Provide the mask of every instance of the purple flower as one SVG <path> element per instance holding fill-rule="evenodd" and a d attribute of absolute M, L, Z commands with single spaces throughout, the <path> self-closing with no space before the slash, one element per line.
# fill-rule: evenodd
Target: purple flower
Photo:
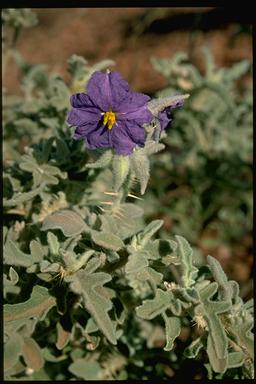
<path fill-rule="evenodd" d="M 150 100 L 149 96 L 131 91 L 127 82 L 122 78 L 118 72 L 111 72 L 107 71 L 106 73 L 98 72 L 94 73 L 88 83 L 87 88 L 87 94 L 83 93 L 79 93 L 71 96 L 71 102 L 72 108 L 68 115 L 67 122 L 76 127 L 74 139 L 86 139 L 87 145 L 89 149 L 106 148 L 112 147 L 117 154 L 126 155 L 130 155 L 136 145 L 143 147 L 145 143 L 146 133 L 143 124 L 150 123 L 153 117 L 147 106 L 147 102 Z"/>
<path fill-rule="evenodd" d="M 162 111 L 160 112 L 158 118 L 160 123 L 161 129 L 161 133 L 163 129 L 164 130 L 173 119 L 173 117 L 172 110 L 176 108 L 182 107 L 184 104 L 184 100 L 180 100 L 178 101 L 172 105 L 166 108 Z"/>
<path fill-rule="evenodd" d="M 169 126 L 173 119 L 173 109 L 180 107 L 181 107 L 184 105 L 184 101 L 181 100 L 170 106 L 164 109 L 159 113 L 158 118 L 160 125 L 160 131 L 158 135 L 157 135 L 156 129 L 153 134 L 153 139 L 156 140 L 157 140 L 157 136 L 158 136 L 158 140 L 160 136 L 162 131 L 167 128 L 168 124 Z"/>
<path fill-rule="evenodd" d="M 159 113 L 158 119 L 160 123 L 161 131 L 165 129 L 168 125 L 173 120 L 172 109 L 171 107 L 168 107 Z"/>

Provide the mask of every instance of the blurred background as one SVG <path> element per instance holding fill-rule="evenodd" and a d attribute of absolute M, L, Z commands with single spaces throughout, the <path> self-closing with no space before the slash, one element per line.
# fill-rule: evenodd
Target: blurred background
<path fill-rule="evenodd" d="M 252 294 L 252 83 L 251 67 L 252 63 L 252 26 L 241 19 L 239 14 L 225 13 L 221 9 L 209 7 L 179 8 L 108 8 L 32 9 L 38 18 L 38 25 L 22 30 L 16 43 L 16 48 L 28 64 L 34 65 L 46 64 L 47 71 L 58 73 L 68 85 L 72 78 L 66 61 L 74 54 L 84 57 L 91 66 L 109 58 L 115 62 L 114 68 L 119 71 L 135 90 L 154 96 L 189 92 L 191 96 L 184 109 L 175 111 L 173 123 L 163 140 L 167 148 L 152 157 L 151 181 L 144 200 L 140 203 L 145 210 L 147 221 L 161 217 L 165 223 L 159 235 L 164 238 L 178 234 L 187 238 L 197 250 L 199 260 L 210 254 L 219 260 L 229 277 L 239 282 L 243 298 L 250 298 Z M 23 96 L 21 70 L 13 58 L 9 56 L 3 80 L 6 96 Z M 26 139 L 19 137 L 20 153 L 32 140 L 26 132 Z M 36 119 L 25 112 L 18 112 L 16 118 Z M 15 129 L 7 117 L 6 126 L 15 137 Z M 7 29 L 5 37 L 7 42 L 12 38 Z M 31 78 L 30 67 L 26 67 L 26 76 Z M 12 139 L 10 133 L 6 137 L 7 141 Z M 7 57 L 4 49 L 3 60 Z"/>
<path fill-rule="evenodd" d="M 17 43 L 17 48 L 29 63 L 46 63 L 50 71 L 59 72 L 66 80 L 68 76 L 66 60 L 74 53 L 83 56 L 92 64 L 104 59 L 109 58 L 116 62 L 116 67 L 135 89 L 152 94 L 167 85 L 166 79 L 155 71 L 150 62 L 150 58 L 154 56 L 162 58 L 174 56 L 176 52 L 183 51 L 188 53 L 190 61 L 200 69 L 204 69 L 201 47 L 205 45 L 210 48 L 217 66 L 229 66 L 238 61 L 244 59 L 252 60 L 252 39 L 251 26 L 243 23 L 238 14 L 226 13 L 222 10 L 210 7 L 186 7 L 172 8 L 84 8 L 32 9 L 38 16 L 38 24 L 32 28 L 24 29 Z M 8 92 L 16 94 L 19 90 L 18 81 L 18 70 L 16 65 L 10 61 L 4 80 L 4 85 L 8 88 Z M 251 80 L 249 75 L 241 80 L 245 87 Z"/>

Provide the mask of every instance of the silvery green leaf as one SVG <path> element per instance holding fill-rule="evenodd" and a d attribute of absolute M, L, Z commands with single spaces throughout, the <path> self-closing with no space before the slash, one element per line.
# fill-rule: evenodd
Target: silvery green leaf
<path fill-rule="evenodd" d="M 179 318 L 171 316 L 169 317 L 165 314 L 163 317 L 165 322 L 166 340 L 166 345 L 164 348 L 165 351 L 169 351 L 173 349 L 174 345 L 174 341 L 179 335 L 181 331 L 181 322 Z"/>
<path fill-rule="evenodd" d="M 107 167 L 110 163 L 113 157 L 113 153 L 112 150 L 105 150 L 101 155 L 96 161 L 92 163 L 88 163 L 86 164 L 86 168 L 98 169 Z"/>
<path fill-rule="evenodd" d="M 228 355 L 228 368 L 235 368 L 243 365 L 245 358 L 245 354 L 241 351 L 237 351 L 235 352 L 230 352 Z"/>
<path fill-rule="evenodd" d="M 220 263 L 216 259 L 209 255 L 207 257 L 207 261 L 214 279 L 219 285 L 219 290 L 221 294 L 221 299 L 226 300 L 230 300 L 231 302 L 232 294 L 232 290 L 229 284 L 227 277 L 222 268 Z"/>
<path fill-rule="evenodd" d="M 4 320 L 5 324 L 18 320 L 21 321 L 29 318 L 36 317 L 41 320 L 45 317 L 47 313 L 56 303 L 56 299 L 50 295 L 47 288 L 38 285 L 34 286 L 32 291 L 31 296 L 27 301 L 21 303 L 15 304 L 4 304 Z"/>
<path fill-rule="evenodd" d="M 96 332 L 99 328 L 97 324 L 95 322 L 93 318 L 91 316 L 87 322 L 85 329 L 85 332 L 89 334 L 90 333 Z"/>
<path fill-rule="evenodd" d="M 63 328 L 60 322 L 58 322 L 56 326 L 57 332 L 57 336 L 56 347 L 60 350 L 61 350 L 67 345 L 69 341 L 71 336 L 71 332 L 68 331 Z"/>
<path fill-rule="evenodd" d="M 112 307 L 112 303 L 109 298 L 106 298 L 98 289 L 111 280 L 111 276 L 108 274 L 102 272 L 98 272 L 91 274 L 84 270 L 79 270 L 76 274 L 74 281 L 69 285 L 74 292 L 82 295 L 84 301 L 84 305 L 95 321 L 100 329 L 106 337 L 112 344 L 116 344 L 116 340 L 115 329 L 113 321 L 109 318 L 108 312 Z"/>
<path fill-rule="evenodd" d="M 87 226 L 82 217 L 75 212 L 70 210 L 59 210 L 48 216 L 45 219 L 42 226 L 42 230 L 45 231 L 51 229 L 60 229 L 66 237 L 71 237 L 76 236 L 81 233 L 87 230 Z"/>
<path fill-rule="evenodd" d="M 145 246 L 152 236 L 160 229 L 163 224 L 163 220 L 154 220 L 145 227 L 142 232 L 138 234 L 138 240 L 141 245 L 141 246 Z"/>
<path fill-rule="evenodd" d="M 199 302 L 199 296 L 197 290 L 194 288 L 186 288 L 178 287 L 172 290 L 175 292 L 175 297 L 179 298 L 183 301 L 187 302 L 188 303 L 198 304 Z"/>
<path fill-rule="evenodd" d="M 144 153 L 149 156 L 149 155 L 157 153 L 161 151 L 166 147 L 165 144 L 157 142 L 158 141 L 152 140 L 148 140 L 146 143 L 144 148 L 143 149 Z M 164 136 L 164 132 L 162 132 L 161 135 L 162 138 Z"/>
<path fill-rule="evenodd" d="M 195 339 L 184 351 L 184 356 L 188 358 L 196 358 L 201 349 L 205 346 L 204 345 L 202 341 L 202 338 L 198 337 L 200 338 Z"/>
<path fill-rule="evenodd" d="M 177 253 L 181 263 L 182 273 L 182 279 L 184 286 L 185 287 L 189 287 L 195 283 L 195 279 L 197 275 L 198 271 L 198 269 L 194 266 L 193 265 L 193 261 L 192 257 L 193 253 L 192 249 L 187 240 L 180 236 L 175 236 L 176 239 L 178 244 Z"/>
<path fill-rule="evenodd" d="M 51 353 L 49 348 L 46 347 L 42 349 L 43 356 L 45 360 L 46 361 L 58 363 L 68 358 L 64 353 L 64 355 L 56 356 Z"/>
<path fill-rule="evenodd" d="M 19 280 L 19 276 L 13 267 L 10 267 L 9 272 L 9 274 L 10 280 L 13 285 L 17 284 L 17 283 Z"/>
<path fill-rule="evenodd" d="M 236 342 L 240 347 L 241 345 L 245 351 L 246 349 L 246 351 L 252 360 L 254 357 L 254 339 L 252 331 L 253 325 L 254 325 L 253 316 L 251 315 L 247 312 L 240 312 L 239 314 L 231 318 L 230 324 L 228 324 L 228 332 L 235 338 Z"/>
<path fill-rule="evenodd" d="M 143 304 L 137 307 L 136 310 L 136 314 L 140 317 L 144 319 L 148 319 L 149 320 L 164 312 L 169 307 L 171 299 L 170 300 L 170 295 L 166 292 L 158 288 L 156 291 L 156 296 L 152 299 L 143 301 Z"/>
<path fill-rule="evenodd" d="M 29 247 L 30 249 L 32 259 L 37 260 L 39 262 L 44 258 L 45 254 L 45 249 L 40 242 L 36 240 L 32 240 L 30 243 Z"/>
<path fill-rule="evenodd" d="M 102 259 L 103 259 L 107 256 L 103 253 L 101 253 L 99 257 L 99 255 L 95 255 L 97 256 L 91 258 L 87 263 L 84 269 L 89 274 L 94 272 L 99 268 L 102 263 Z"/>
<path fill-rule="evenodd" d="M 48 231 L 47 234 L 47 241 L 49 246 L 50 252 L 54 255 L 58 255 L 59 253 L 60 244 L 59 244 L 57 236 L 55 236 L 52 232 Z"/>
<path fill-rule="evenodd" d="M 148 107 L 152 114 L 157 117 L 161 111 L 168 107 L 172 107 L 174 108 L 185 100 L 190 96 L 189 94 L 185 94 L 183 95 L 179 95 L 167 97 L 159 99 L 154 99 L 149 102 L 148 103 Z"/>
<path fill-rule="evenodd" d="M 147 186 L 150 174 L 149 173 L 150 169 L 150 165 L 148 157 L 142 152 L 142 151 L 138 150 L 133 152 L 133 153 L 130 157 L 130 163 L 131 169 L 134 173 L 140 184 L 140 191 L 142 195 L 144 194 Z"/>
<path fill-rule="evenodd" d="M 49 272 L 54 273 L 58 272 L 60 268 L 60 264 L 56 263 L 50 263 L 46 262 L 44 265 L 44 261 L 43 261 L 40 266 L 40 271 L 44 273 L 45 273 Z"/>
<path fill-rule="evenodd" d="M 129 156 L 115 155 L 113 156 L 112 165 L 113 173 L 114 191 L 118 191 L 124 183 L 127 177 L 129 172 L 130 166 Z"/>
<path fill-rule="evenodd" d="M 4 347 L 4 370 L 7 371 L 13 367 L 18 361 L 20 355 L 21 355 L 22 351 L 22 347 L 23 341 L 21 336 L 17 333 L 13 333 L 9 338 L 5 344 Z"/>
<path fill-rule="evenodd" d="M 6 242 L 4 249 L 4 261 L 6 264 L 25 267 L 28 267 L 35 263 L 38 263 L 41 259 L 41 254 L 35 253 L 27 254 L 21 251 L 18 247 L 16 243 L 11 240 L 10 240 Z"/>
<path fill-rule="evenodd" d="M 44 363 L 43 355 L 42 354 L 41 349 L 37 343 L 33 338 L 29 337 L 24 337 L 24 342 L 22 348 L 22 355 L 27 366 L 31 368 L 36 371 L 40 370 L 43 367 Z"/>
<path fill-rule="evenodd" d="M 110 232 L 104 231 L 100 232 L 96 231 L 91 231 L 91 236 L 93 241 L 98 245 L 104 248 L 112 250 L 117 251 L 123 247 L 124 247 L 124 244 L 122 240 L 117 236 Z"/>
<path fill-rule="evenodd" d="M 140 271 L 138 270 L 144 269 L 149 264 L 144 252 L 143 251 L 139 251 L 135 253 L 133 253 L 128 257 L 128 261 L 125 266 L 125 272 L 128 273 L 135 273 Z"/>
<path fill-rule="evenodd" d="M 6 207 L 10 207 L 18 205 L 28 201 L 32 199 L 36 196 L 40 194 L 44 187 L 44 185 L 40 185 L 39 187 L 31 191 L 27 192 L 17 192 L 16 195 L 15 193 L 11 199 L 3 199 L 3 206 Z"/>
<path fill-rule="evenodd" d="M 80 358 L 81 359 L 78 359 L 69 366 L 69 371 L 78 378 L 85 380 L 99 380 L 100 376 L 101 367 L 99 363 L 96 361 L 88 361 L 84 359 Z"/>
<path fill-rule="evenodd" d="M 210 362 L 211 365 L 214 371 L 217 372 L 223 373 L 226 371 L 228 362 L 227 355 L 220 358 L 215 348 L 217 346 L 216 345 L 213 340 L 212 335 L 213 334 L 209 333 L 207 341 L 207 352 Z"/>
<path fill-rule="evenodd" d="M 209 334 L 211 338 L 210 342 L 208 342 L 211 353 L 214 349 L 213 359 L 215 359 L 215 355 L 219 359 L 224 361 L 227 357 L 228 340 L 224 329 L 221 321 L 218 315 L 229 311 L 231 306 L 229 301 L 216 301 L 211 299 L 217 291 L 218 285 L 216 281 L 197 291 L 201 302 L 195 309 L 195 314 L 206 317 L 209 330 Z"/>
<path fill-rule="evenodd" d="M 148 266 L 145 266 L 142 270 L 142 268 L 137 272 L 136 277 L 139 281 L 144 281 L 148 280 L 152 285 L 155 288 L 153 289 L 157 289 L 157 287 L 161 282 L 163 278 L 163 275 L 152 268 Z"/>
<path fill-rule="evenodd" d="M 135 204 L 129 203 L 119 204 L 118 210 L 118 214 L 112 214 L 112 212 L 107 212 L 101 215 L 100 219 L 102 223 L 101 230 L 104 232 L 112 232 L 117 236 L 124 240 L 132 236 L 142 230 L 144 225 L 142 216 L 143 214 L 143 209 Z"/>

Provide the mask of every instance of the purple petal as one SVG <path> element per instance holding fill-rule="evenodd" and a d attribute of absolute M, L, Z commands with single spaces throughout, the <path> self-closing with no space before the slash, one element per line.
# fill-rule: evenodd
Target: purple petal
<path fill-rule="evenodd" d="M 142 107 L 146 105 L 146 104 L 150 99 L 150 97 L 144 94 L 130 91 L 126 94 L 126 98 L 123 100 L 122 101 L 119 106 L 118 112 L 125 113 L 136 111 L 139 107 Z"/>
<path fill-rule="evenodd" d="M 126 96 L 129 89 L 128 83 L 122 79 L 121 75 L 117 72 L 105 72 L 107 73 L 99 72 L 95 72 L 92 76 L 88 83 L 87 88 L 87 92 L 90 98 L 93 102 L 96 105 L 103 111 L 108 111 L 111 109 L 114 111 L 118 111 L 118 107 L 120 102 L 125 99 Z"/>
<path fill-rule="evenodd" d="M 140 123 L 142 124 L 145 123 L 149 123 L 152 121 L 153 117 L 152 113 L 151 113 L 147 107 L 147 105 L 145 105 L 141 107 L 137 107 L 137 109 L 133 111 L 129 112 L 123 112 L 117 115 L 117 120 L 123 121 L 126 120 L 135 120 Z"/>
<path fill-rule="evenodd" d="M 169 113 L 171 113 L 171 109 L 167 109 L 169 108 L 166 109 L 161 112 L 160 113 L 158 118 L 159 118 L 160 125 L 161 127 L 161 131 L 165 129 L 172 120 L 171 114 Z"/>
<path fill-rule="evenodd" d="M 86 140 L 87 138 L 88 148 L 92 149 L 101 148 L 106 148 L 110 147 L 109 134 L 109 129 L 104 126 L 100 126 L 98 129 L 91 133 L 87 135 Z"/>
<path fill-rule="evenodd" d="M 72 106 L 72 107 L 76 108 L 91 107 L 95 107 L 95 106 L 92 101 L 87 94 L 83 93 L 79 93 L 72 95 L 70 98 L 70 102 Z"/>
<path fill-rule="evenodd" d="M 122 122 L 123 128 L 131 139 L 132 141 L 141 146 L 144 146 L 146 137 L 146 132 L 144 128 L 136 121 L 131 121 L 127 120 Z M 119 126 L 113 128 L 116 130 L 120 129 L 119 128 Z"/>
<path fill-rule="evenodd" d="M 110 107 L 111 94 L 110 89 L 109 81 L 109 77 L 107 73 L 97 72 L 95 72 L 91 77 L 87 85 L 87 92 L 90 98 L 93 102 L 96 105 L 103 111 L 108 111 Z"/>
<path fill-rule="evenodd" d="M 83 125 L 79 125 L 81 126 L 77 127 L 73 136 L 74 139 L 84 139 L 91 133 L 97 130 L 99 125 L 99 123 L 95 122 L 97 123 L 93 122 L 95 123 L 90 123 Z"/>
<path fill-rule="evenodd" d="M 87 108 L 72 108 L 68 115 L 67 120 L 68 123 L 73 126 L 78 126 L 93 122 L 95 123 L 101 120 L 102 116 L 100 110 L 97 108 L 89 107 Z"/>
<path fill-rule="evenodd" d="M 128 155 L 132 153 L 133 149 L 136 145 L 136 144 L 131 138 L 125 130 L 124 127 L 119 126 L 117 127 L 115 126 L 110 132 L 110 137 L 111 145 L 114 149 L 117 154 L 124 155 Z"/>

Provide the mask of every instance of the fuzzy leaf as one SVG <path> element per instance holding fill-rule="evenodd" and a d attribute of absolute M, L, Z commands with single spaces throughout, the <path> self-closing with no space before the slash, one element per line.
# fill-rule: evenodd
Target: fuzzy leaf
<path fill-rule="evenodd" d="M 230 319 L 232 319 L 230 324 L 228 327 L 228 331 L 235 339 L 237 343 L 245 349 L 246 349 L 249 355 L 253 360 L 254 356 L 254 341 L 253 334 L 251 331 L 254 325 L 253 316 L 245 312 L 246 313 L 240 313 L 240 315 L 233 318 Z"/>
<path fill-rule="evenodd" d="M 184 351 L 184 356 L 188 358 L 196 358 L 201 349 L 205 346 L 204 345 L 201 338 L 198 338 L 192 342 Z"/>
<path fill-rule="evenodd" d="M 15 243 L 11 240 L 10 240 L 6 242 L 4 249 L 4 262 L 7 264 L 17 266 L 28 267 L 35 263 L 39 262 L 41 259 L 41 254 L 33 251 L 33 253 L 29 254 L 27 254 L 21 251 Z M 34 250 L 34 247 L 36 242 L 34 241 L 33 240 L 32 250 Z"/>
<path fill-rule="evenodd" d="M 220 263 L 214 258 L 212 256 L 208 255 L 207 257 L 207 261 L 209 265 L 212 275 L 214 279 L 219 285 L 219 291 L 221 292 L 223 301 L 224 300 L 229 300 L 231 301 L 232 294 L 232 290 L 229 284 L 227 277 L 222 268 Z"/>
<path fill-rule="evenodd" d="M 148 261 L 143 251 L 139 252 L 136 252 L 130 255 L 129 255 L 127 264 L 126 264 L 125 268 L 125 272 L 128 273 L 133 273 L 137 272 L 142 269 L 144 269 L 147 265 L 148 267 Z"/>
<path fill-rule="evenodd" d="M 150 281 L 155 288 L 156 290 L 157 286 L 158 285 L 159 285 L 163 278 L 163 275 L 152 268 L 148 266 L 147 266 L 140 270 L 139 270 L 137 274 L 136 273 L 136 278 L 141 281 L 146 281 L 146 280 Z"/>
<path fill-rule="evenodd" d="M 58 255 L 59 253 L 60 244 L 59 244 L 57 236 L 55 236 L 51 231 L 47 232 L 47 241 L 49 246 L 50 252 L 54 255 Z"/>
<path fill-rule="evenodd" d="M 19 280 L 19 276 L 13 267 L 10 267 L 9 272 L 10 282 L 11 280 L 12 285 L 18 284 L 17 283 Z"/>
<path fill-rule="evenodd" d="M 85 332 L 89 334 L 90 333 L 96 332 L 99 329 L 97 325 L 93 319 L 94 318 L 89 318 L 88 322 L 87 323 L 85 328 Z"/>
<path fill-rule="evenodd" d="M 93 163 L 90 163 L 86 164 L 86 168 L 93 168 L 91 169 L 103 168 L 107 167 L 110 163 L 113 157 L 113 154 L 111 150 L 107 150 L 100 156 L 98 160 Z"/>
<path fill-rule="evenodd" d="M 45 317 L 47 313 L 56 303 L 56 299 L 49 295 L 47 288 L 37 285 L 35 285 L 32 291 L 31 297 L 26 302 L 15 304 L 4 304 L 4 322 L 6 323 L 18 320 L 20 321 L 26 319 L 33 317 L 37 317 L 40 321 Z"/>
<path fill-rule="evenodd" d="M 140 184 L 141 189 L 140 191 L 142 195 L 144 194 L 147 186 L 150 174 L 149 172 L 150 168 L 149 158 L 141 151 L 139 150 L 137 151 L 136 151 L 130 156 L 131 168 L 134 172 L 136 177 L 138 180 Z"/>
<path fill-rule="evenodd" d="M 18 333 L 15 333 L 11 335 L 9 339 L 4 346 L 4 370 L 6 371 L 13 367 L 18 361 L 20 354 L 21 356 L 22 351 L 22 347 L 23 341 L 21 337 Z"/>
<path fill-rule="evenodd" d="M 185 95 L 178 95 L 166 97 L 165 98 L 155 99 L 151 100 L 148 104 L 148 108 L 149 108 L 153 115 L 157 117 L 161 111 L 168 107 L 170 107 L 174 108 L 181 104 L 183 104 L 184 100 L 188 98 L 191 95 L 187 94 L 183 94 Z"/>
<path fill-rule="evenodd" d="M 201 303 L 195 309 L 196 314 L 206 316 L 209 329 L 209 336 L 212 338 L 208 341 L 209 347 L 211 354 L 214 348 L 214 354 L 213 356 L 214 362 L 217 358 L 221 360 L 225 360 L 227 356 L 228 340 L 222 324 L 218 316 L 220 314 L 226 312 L 230 309 L 230 302 L 226 301 L 214 301 L 209 299 L 217 292 L 218 284 L 215 281 L 198 291 Z"/>
<path fill-rule="evenodd" d="M 76 361 L 71 364 L 68 368 L 70 372 L 76 376 L 76 377 L 81 378 L 84 380 L 99 380 L 99 376 L 101 367 L 99 363 L 95 361 L 88 361 L 84 359 L 77 359 Z"/>
<path fill-rule="evenodd" d="M 195 283 L 195 279 L 197 275 L 197 268 L 193 266 L 193 262 L 192 258 L 193 252 L 191 247 L 187 241 L 187 240 L 180 236 L 175 235 L 178 245 L 177 251 L 180 259 L 182 271 L 182 279 L 184 287 L 189 287 Z"/>
<path fill-rule="evenodd" d="M 143 149 L 145 154 L 149 156 L 149 155 L 157 153 L 165 148 L 165 145 L 154 140 L 150 140 L 146 142 L 144 149 Z"/>
<path fill-rule="evenodd" d="M 43 185 L 47 185 L 51 184 L 55 185 L 59 183 L 58 175 L 61 178 L 66 178 L 66 173 L 61 171 L 58 167 L 48 164 L 49 163 L 43 164 L 38 164 L 36 158 L 31 155 L 23 155 L 22 160 L 19 165 L 21 169 L 33 174 L 33 188 Z M 44 153 L 39 153 L 37 157 L 43 157 L 39 160 L 45 160 Z M 48 151 L 47 154 L 48 157 Z"/>
<path fill-rule="evenodd" d="M 207 343 L 207 353 L 212 367 L 215 372 L 223 373 L 226 371 L 227 367 L 227 355 L 222 357 L 222 358 L 219 357 L 215 347 L 216 347 L 216 343 L 213 340 L 211 332 L 208 336 Z"/>
<path fill-rule="evenodd" d="M 66 346 L 69 341 L 71 334 L 71 333 L 65 330 L 64 329 L 60 323 L 61 322 L 58 322 L 56 328 L 57 326 L 57 336 L 56 347 L 60 350 L 61 350 Z"/>
<path fill-rule="evenodd" d="M 152 319 L 163 312 L 169 307 L 170 303 L 170 295 L 166 292 L 162 291 L 161 289 L 157 289 L 155 297 L 152 299 L 143 301 L 143 304 L 137 307 L 136 310 L 136 314 L 140 317 L 144 319 L 148 319 L 148 320 Z"/>
<path fill-rule="evenodd" d="M 37 188 L 31 191 L 27 192 L 19 192 L 17 193 L 10 199 L 9 200 L 3 199 L 3 206 L 5 207 L 9 207 L 18 205 L 28 201 L 32 199 L 36 196 L 43 190 L 44 186 L 45 185 L 42 185 Z"/>
<path fill-rule="evenodd" d="M 31 257 L 39 262 L 44 258 L 45 254 L 44 248 L 43 247 L 40 242 L 36 240 L 32 240 L 29 245 L 31 253 Z"/>
<path fill-rule="evenodd" d="M 154 220 L 144 228 L 143 232 L 138 234 L 138 238 L 139 242 L 142 246 L 145 246 L 147 243 L 156 232 L 160 229 L 163 224 L 163 220 Z"/>
<path fill-rule="evenodd" d="M 51 353 L 49 349 L 46 347 L 42 349 L 43 356 L 45 360 L 51 362 L 55 362 L 57 363 L 66 359 L 67 359 L 67 356 L 63 354 L 58 356 L 59 357 L 57 357 Z"/>
<path fill-rule="evenodd" d="M 245 357 L 245 354 L 241 351 L 235 351 L 237 352 L 232 352 L 228 354 L 228 368 L 235 368 L 240 366 L 243 365 Z"/>
<path fill-rule="evenodd" d="M 114 182 L 114 190 L 117 191 L 119 190 L 125 181 L 129 172 L 130 166 L 129 156 L 114 155 L 112 163 L 113 174 Z"/>
<path fill-rule="evenodd" d="M 70 151 L 67 145 L 64 140 L 57 138 L 55 139 L 56 145 L 56 158 L 59 163 L 65 163 L 70 157 Z"/>
<path fill-rule="evenodd" d="M 24 339 L 24 343 L 22 349 L 22 354 L 26 363 L 28 367 L 33 369 L 36 371 L 40 370 L 43 366 L 44 364 L 44 360 L 42 354 L 41 349 L 34 339 L 33 339 L 29 337 L 25 337 Z"/>
<path fill-rule="evenodd" d="M 195 304 L 199 303 L 199 297 L 198 293 L 195 288 L 181 288 L 179 287 L 175 289 L 175 297 L 179 298 L 183 301 L 188 302 L 186 303 L 191 303 Z"/>
<path fill-rule="evenodd" d="M 92 239 L 96 244 L 104 248 L 112 250 L 117 251 L 123 247 L 124 247 L 124 243 L 123 242 L 119 237 L 115 235 L 110 232 L 105 231 L 103 232 L 92 231 L 91 233 Z"/>
<path fill-rule="evenodd" d="M 76 293 L 81 294 L 84 300 L 84 305 L 95 321 L 103 333 L 112 344 L 116 344 L 115 328 L 113 323 L 108 314 L 108 312 L 112 307 L 112 302 L 107 298 L 100 293 L 98 289 L 99 287 L 103 288 L 103 285 L 111 280 L 111 275 L 101 272 L 90 274 L 88 274 L 85 270 L 81 270 L 76 273 L 75 279 L 70 286 L 72 290 Z"/>
<path fill-rule="evenodd" d="M 142 214 L 143 216 L 143 210 L 139 207 L 131 203 L 124 204 L 120 204 L 119 215 L 114 215 L 106 213 L 100 217 L 102 223 L 101 230 L 103 231 L 112 232 L 123 240 L 139 232 L 143 227 Z"/>
<path fill-rule="evenodd" d="M 164 348 L 165 351 L 169 351 L 173 349 L 174 345 L 174 341 L 179 335 L 181 331 L 181 326 L 180 319 L 177 317 L 169 317 L 166 315 L 163 316 L 165 322 L 166 338 L 166 345 Z"/>
<path fill-rule="evenodd" d="M 60 229 L 66 237 L 71 237 L 76 236 L 86 230 L 87 226 L 83 219 L 80 215 L 73 211 L 69 210 L 61 210 L 56 212 L 46 217 L 44 221 L 42 226 L 42 230 L 45 231 L 51 229 Z"/>

